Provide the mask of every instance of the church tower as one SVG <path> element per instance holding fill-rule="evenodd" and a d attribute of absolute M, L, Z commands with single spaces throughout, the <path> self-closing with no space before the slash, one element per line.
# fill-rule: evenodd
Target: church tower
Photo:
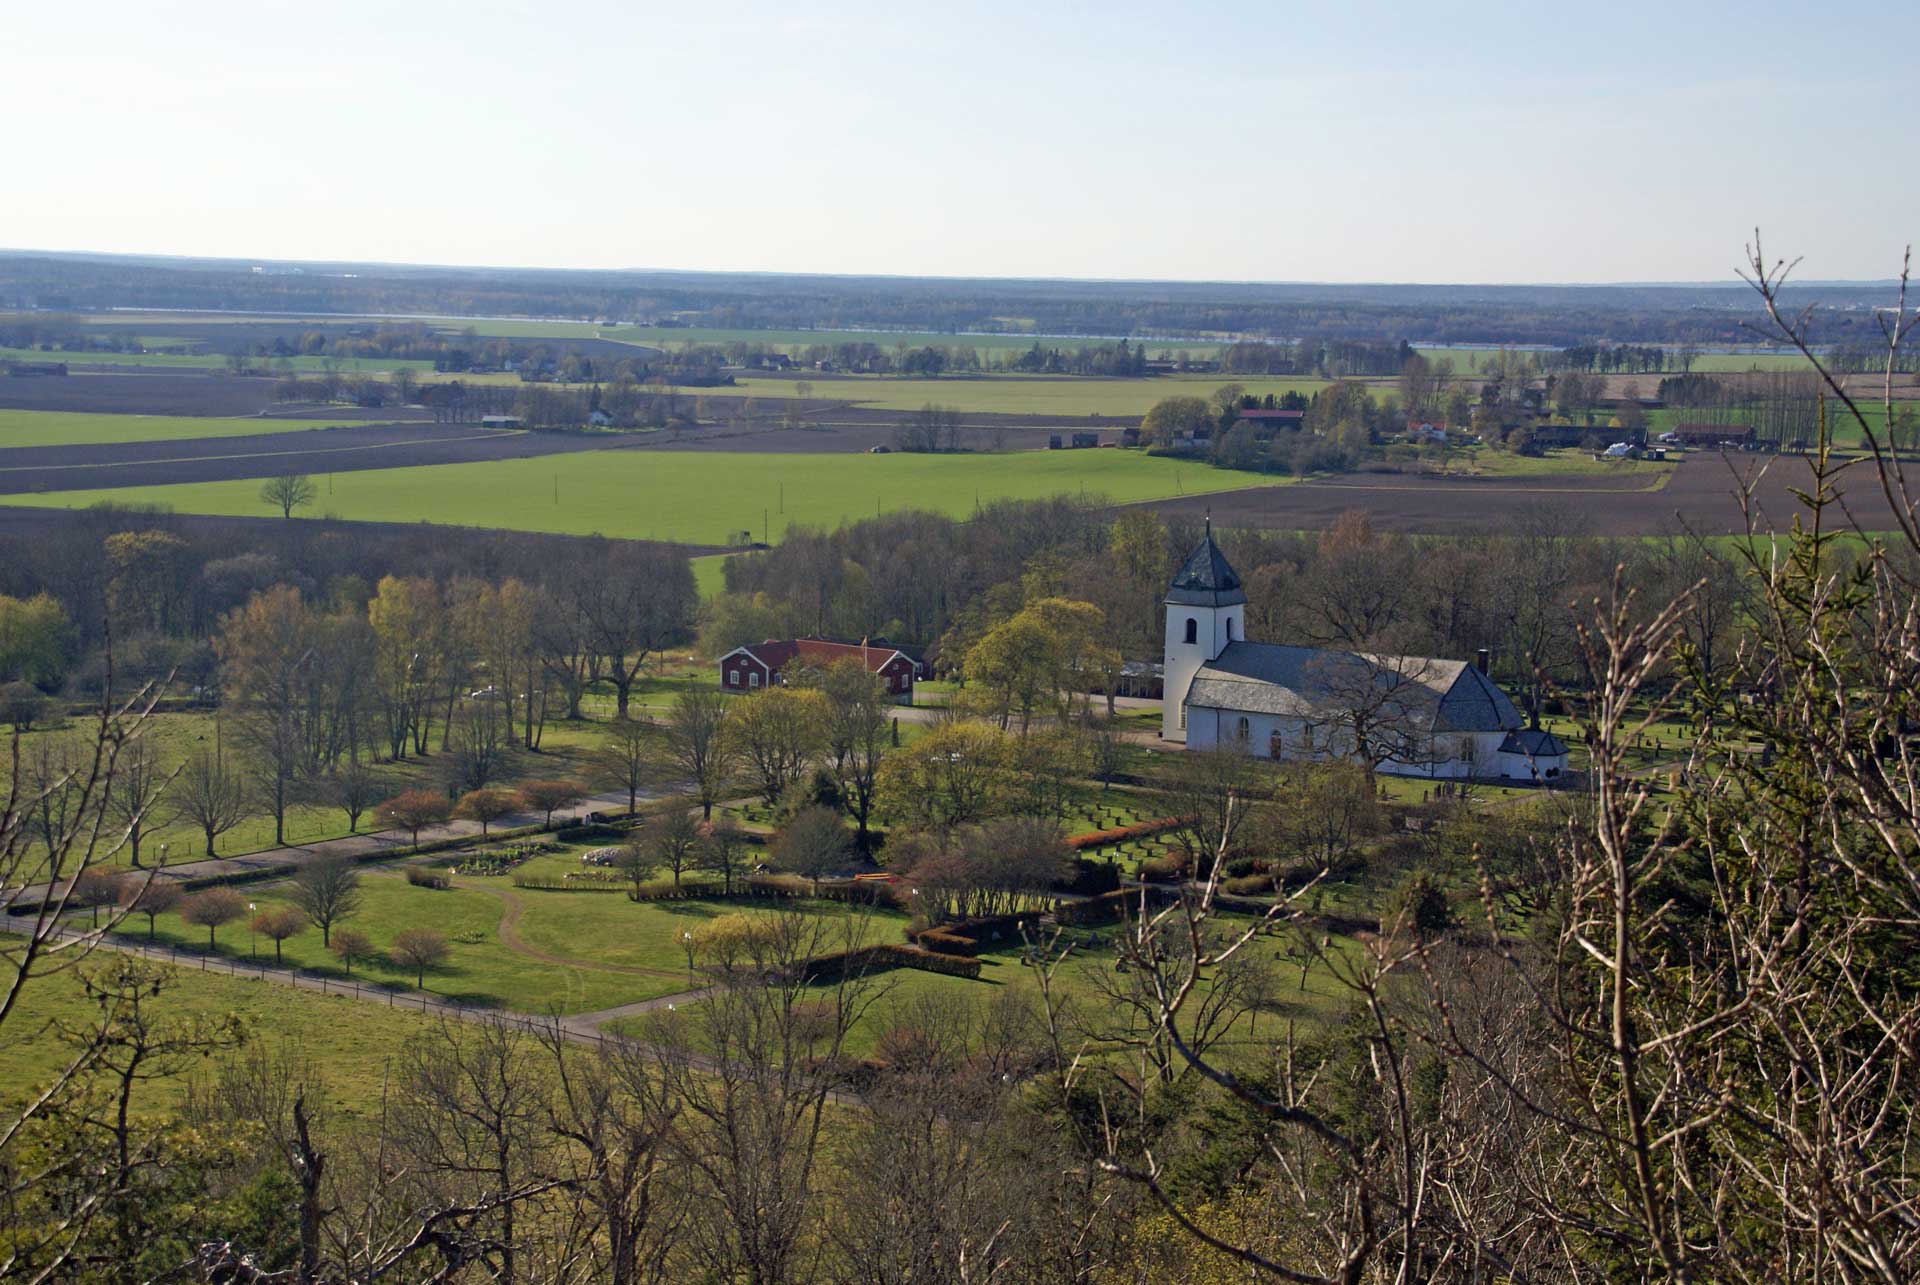
<path fill-rule="evenodd" d="M 1187 738 L 1184 703 L 1192 680 L 1201 667 L 1217 659 L 1230 643 L 1244 641 L 1244 608 L 1246 601 L 1240 580 L 1212 539 L 1209 519 L 1205 537 L 1176 574 L 1168 590 L 1164 657 L 1163 738 L 1182 742 Z"/>

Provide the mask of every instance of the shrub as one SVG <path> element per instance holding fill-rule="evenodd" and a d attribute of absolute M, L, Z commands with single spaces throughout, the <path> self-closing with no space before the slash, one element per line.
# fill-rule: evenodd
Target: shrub
<path fill-rule="evenodd" d="M 0 723 L 9 724 L 19 731 L 28 731 L 34 723 L 44 720 L 49 706 L 47 699 L 30 683 L 15 681 L 0 685 Z"/>
<path fill-rule="evenodd" d="M 1159 882 L 1178 880 L 1186 876 L 1189 868 L 1187 858 L 1183 855 L 1169 855 L 1164 857 L 1152 858 L 1141 862 L 1138 871 L 1138 876 L 1142 881 Z"/>
<path fill-rule="evenodd" d="M 1226 894 L 1237 896 L 1259 896 L 1272 894 L 1275 886 L 1273 877 L 1269 875 L 1252 874 L 1224 880 L 1220 887 Z"/>
<path fill-rule="evenodd" d="M 592 823 L 567 825 L 555 832 L 555 837 L 563 842 L 576 843 L 624 839 L 628 833 L 623 827 L 599 822 Z"/>
<path fill-rule="evenodd" d="M 1054 885 L 1057 891 L 1083 896 L 1093 896 L 1114 890 L 1120 885 L 1120 874 L 1117 866 L 1110 862 L 1075 858 L 1070 865 L 1070 877 Z"/>
<path fill-rule="evenodd" d="M 1456 922 L 1451 904 L 1439 880 L 1430 871 L 1416 870 L 1405 876 L 1391 894 L 1381 917 L 1380 928 L 1384 936 L 1410 930 L 1417 939 L 1423 940 L 1446 933 Z"/>
<path fill-rule="evenodd" d="M 445 891 L 450 885 L 448 878 L 444 875 L 422 867 L 410 866 L 405 869 L 405 875 L 408 883 L 413 886 Z"/>
<path fill-rule="evenodd" d="M 1136 838 L 1153 836 L 1173 829 L 1183 824 L 1183 818 L 1160 818 L 1135 823 L 1131 825 L 1090 832 L 1068 837 L 1064 842 L 1069 849 L 1077 851 L 1102 847 Z"/>
<path fill-rule="evenodd" d="M 977 939 L 942 929 L 929 929 L 918 934 L 917 940 L 924 949 L 941 954 L 962 957 L 972 957 L 978 955 L 979 945 Z"/>
<path fill-rule="evenodd" d="M 834 980 L 850 972 L 875 972 L 898 967 L 912 968 L 953 976 L 978 979 L 982 966 L 980 960 L 935 953 L 897 944 L 885 943 L 815 957 L 804 964 L 805 978 L 810 981 Z"/>
<path fill-rule="evenodd" d="M 685 881 L 678 885 L 670 880 L 654 880 L 628 889 L 627 894 L 634 902 L 646 902 L 696 898 L 707 898 L 720 896 L 719 884 L 700 883 Z"/>

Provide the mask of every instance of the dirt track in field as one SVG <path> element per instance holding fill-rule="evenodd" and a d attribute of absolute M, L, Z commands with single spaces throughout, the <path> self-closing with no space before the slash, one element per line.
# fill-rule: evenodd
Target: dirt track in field
<path fill-rule="evenodd" d="M 114 532 L 129 530 L 161 530 L 189 536 L 246 541 L 264 550 L 286 539 L 330 538 L 364 544 L 384 540 L 418 541 L 440 546 L 451 540 L 479 540 L 534 548 L 546 559 L 558 561 L 601 542 L 603 538 L 413 522 L 351 521 L 323 518 L 295 518 L 291 522 L 278 516 L 226 516 L 10 506 L 0 500 L 0 560 L 6 557 L 5 541 L 15 539 L 33 540 L 78 530 L 96 541 Z M 620 540 L 621 544 L 658 544 L 698 556 L 738 551 L 719 546 Z"/>
<path fill-rule="evenodd" d="M 275 401 L 275 378 L 187 372 L 149 373 L 81 373 L 60 377 L 0 377 L 0 409 L 179 416 L 239 416 L 263 413 L 274 418 L 363 419 L 372 422 L 432 418 L 426 410 L 338 406 L 291 406 Z"/>
<path fill-rule="evenodd" d="M 261 435 L 75 446 L 29 447 L 0 450 L 0 495 L 263 478 L 292 473 L 317 474 L 385 468 L 527 458 L 589 450 L 621 449 L 646 440 L 631 435 L 501 432 L 470 425 L 408 423 L 291 431 Z"/>
<path fill-rule="evenodd" d="M 1569 533 L 1605 536 L 1659 535 L 1690 531 L 1703 535 L 1738 535 L 1748 529 L 1738 492 L 1749 488 L 1758 530 L 1786 531 L 1801 508 L 1791 491 L 1809 485 L 1809 468 L 1805 458 L 1697 453 L 1680 462 L 1666 486 L 1657 490 L 1627 489 L 1646 484 L 1643 477 L 1550 476 L 1480 480 L 1361 474 L 1276 487 L 1144 503 L 1162 515 L 1196 518 L 1207 512 L 1221 525 L 1290 530 L 1322 530 L 1349 511 L 1365 512 L 1378 529 L 1441 535 L 1499 534 L 1509 523 L 1544 511 L 1553 514 Z M 1893 530 L 1896 516 L 1868 462 L 1846 471 L 1837 487 L 1857 529 L 1871 531 Z"/>

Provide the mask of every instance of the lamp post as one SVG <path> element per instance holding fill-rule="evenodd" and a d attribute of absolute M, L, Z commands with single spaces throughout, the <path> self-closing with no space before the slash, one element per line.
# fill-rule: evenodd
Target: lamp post
<path fill-rule="evenodd" d="M 693 982 L 693 973 L 694 953 L 693 938 L 690 930 L 682 930 L 682 943 L 686 956 L 687 962 L 689 987 Z"/>
<path fill-rule="evenodd" d="M 256 903 L 248 902 L 247 909 L 249 914 L 250 940 L 250 948 L 249 955 L 250 961 L 256 957 L 257 949 L 257 921 L 256 917 L 257 907 Z"/>

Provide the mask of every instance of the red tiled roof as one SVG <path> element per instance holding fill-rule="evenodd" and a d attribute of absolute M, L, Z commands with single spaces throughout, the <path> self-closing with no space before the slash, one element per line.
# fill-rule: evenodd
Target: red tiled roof
<path fill-rule="evenodd" d="M 744 648 L 770 670 L 777 670 L 796 657 L 824 666 L 847 659 L 861 660 L 870 672 L 879 672 L 896 656 L 902 656 L 911 665 L 911 659 L 891 647 L 843 643 L 817 639 L 767 640 L 759 644 L 750 644 Z"/>

